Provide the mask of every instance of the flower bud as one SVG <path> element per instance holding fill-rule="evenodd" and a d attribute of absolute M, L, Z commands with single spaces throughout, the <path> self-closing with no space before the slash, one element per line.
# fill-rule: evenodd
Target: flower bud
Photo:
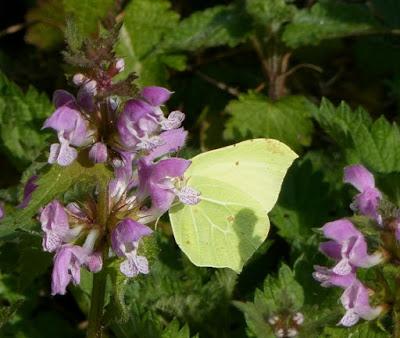
<path fill-rule="evenodd" d="M 118 72 L 120 72 L 124 71 L 125 63 L 123 58 L 118 58 L 116 62 L 115 67 L 116 68 Z"/>
<path fill-rule="evenodd" d="M 104 143 L 98 142 L 91 147 L 91 148 L 89 152 L 89 156 L 91 160 L 95 163 L 104 163 L 107 159 L 108 156 L 107 151 L 107 147 Z"/>
<path fill-rule="evenodd" d="M 80 73 L 78 73 L 73 76 L 73 81 L 72 79 L 73 83 L 77 86 L 81 86 L 87 79 L 86 76 Z"/>
<path fill-rule="evenodd" d="M 97 91 L 97 82 L 94 80 L 90 80 L 84 84 L 84 86 L 87 92 L 93 95 L 93 96 L 96 95 Z"/>

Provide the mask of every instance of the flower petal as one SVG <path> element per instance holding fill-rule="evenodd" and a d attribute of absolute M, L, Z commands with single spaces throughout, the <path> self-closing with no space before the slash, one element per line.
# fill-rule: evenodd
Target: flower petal
<path fill-rule="evenodd" d="M 141 96 L 148 102 L 153 106 L 159 106 L 168 101 L 173 92 L 172 92 L 167 89 L 162 87 L 152 86 L 147 86 L 149 87 L 144 87 L 141 92 Z"/>
<path fill-rule="evenodd" d="M 361 192 L 369 188 L 375 188 L 375 182 L 374 177 L 364 166 L 360 165 L 353 165 L 344 168 L 344 182 L 347 183 L 352 184 L 355 188 Z"/>
<path fill-rule="evenodd" d="M 340 243 L 354 236 L 362 236 L 361 232 L 359 232 L 349 220 L 345 219 L 341 219 L 336 221 L 330 222 L 325 224 L 322 229 L 325 237 L 332 239 Z"/>

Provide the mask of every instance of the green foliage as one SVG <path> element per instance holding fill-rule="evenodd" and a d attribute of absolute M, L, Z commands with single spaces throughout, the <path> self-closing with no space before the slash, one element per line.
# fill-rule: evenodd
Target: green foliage
<path fill-rule="evenodd" d="M 228 270 L 210 270 L 196 267 L 185 258 L 183 254 L 178 251 L 171 238 L 158 233 L 157 240 L 161 252 L 154 261 L 150 263 L 151 268 L 149 276 L 141 276 L 133 280 L 125 280 L 124 301 L 128 309 L 129 317 L 128 322 L 114 321 L 111 325 L 112 330 L 120 337 L 142 337 L 157 338 L 161 336 L 166 323 L 175 318 L 182 322 L 188 323 L 195 333 L 199 327 L 205 337 L 219 337 L 229 331 L 229 308 L 236 280 L 236 274 Z"/>
<path fill-rule="evenodd" d="M 107 13 L 113 9 L 114 0 L 104 0 L 100 1 L 92 0 L 87 0 L 83 1 L 79 0 L 64 0 L 62 1 L 64 8 L 67 17 L 72 16 L 74 20 L 74 24 L 81 35 L 85 36 L 89 36 L 91 33 L 95 32 L 99 24 L 99 20 L 104 19 Z"/>
<path fill-rule="evenodd" d="M 189 338 L 191 337 L 190 333 L 189 328 L 186 324 L 184 327 L 180 328 L 179 322 L 175 320 L 173 320 L 164 331 L 162 334 L 161 338 Z M 194 338 L 198 337 L 197 335 L 192 338 Z"/>
<path fill-rule="evenodd" d="M 316 45 L 325 39 L 340 38 L 350 36 L 374 33 L 383 29 L 379 22 L 375 20 L 369 12 L 367 6 L 363 4 L 352 4 L 334 0 L 320 0 L 310 10 L 304 9 L 297 12 L 292 21 L 286 28 L 283 35 L 283 40 L 289 47 L 296 48 L 305 45 L 311 44 Z"/>
<path fill-rule="evenodd" d="M 350 337 L 355 338 L 386 338 L 390 336 L 386 333 L 381 330 L 373 323 L 368 322 L 364 322 L 350 328 L 337 328 L 327 327 L 324 331 L 321 337 L 326 338 L 346 338 Z"/>
<path fill-rule="evenodd" d="M 80 198 L 112 176 L 104 165 L 91 166 L 83 159 L 67 168 L 47 167 L 48 134 L 39 130 L 52 108 L 50 100 L 39 92 L 65 87 L 64 65 L 61 59 L 64 36 L 79 67 L 79 46 L 98 30 L 105 37 L 105 19 L 113 17 L 123 25 L 118 37 L 116 53 L 126 59 L 126 73 L 136 71 L 141 85 L 164 85 L 176 92 L 169 103 L 186 113 L 185 127 L 190 131 L 187 149 L 178 155 L 188 158 L 207 150 L 255 137 L 277 138 L 304 156 L 288 170 L 276 207 L 270 212 L 272 227 L 269 239 L 260 247 L 239 276 L 227 269 L 216 270 L 195 267 L 174 243 L 166 216 L 160 219 L 156 233 L 158 245 L 155 260 L 146 249 L 151 274 L 127 280 L 119 271 L 120 258 L 113 258 L 106 267 L 108 274 L 104 336 L 134 338 L 187 338 L 198 332 L 201 338 L 277 337 L 276 328 L 267 321 L 276 314 L 288 328 L 292 324 L 292 316 L 299 310 L 306 320 L 298 329 L 298 337 L 388 337 L 393 326 L 391 302 L 398 290 L 399 268 L 392 263 L 358 271 L 358 277 L 375 291 L 370 304 L 388 303 L 389 312 L 375 323 L 360 321 L 353 329 L 336 326 L 345 310 L 338 300 L 343 291 L 339 288 L 322 288 L 312 277 L 313 265 L 330 265 L 318 250 L 319 234 L 314 230 L 330 220 L 351 215 L 349 205 L 355 190 L 342 184 L 343 166 L 361 162 L 374 172 L 379 189 L 396 204 L 400 206 L 400 135 L 398 127 L 400 98 L 399 63 L 399 1 L 288 0 L 200 1 L 144 0 L 115 1 L 77 0 L 29 0 L 18 6 L 18 13 L 5 18 L 5 27 L 19 23 L 24 12 L 27 25 L 10 26 L 1 31 L 0 66 L 3 72 L 24 89 L 31 83 L 38 89 L 21 90 L 0 74 L 0 112 L 1 176 L 0 203 L 5 202 L 7 216 L 0 224 L 0 337 L 79 337 L 84 335 L 85 317 L 89 310 L 93 274 L 82 268 L 80 287 L 71 287 L 65 297 L 49 297 L 51 255 L 42 251 L 36 216 L 39 208 L 55 197 L 66 203 Z M 188 184 L 206 184 L 202 197 L 217 197 L 205 208 L 191 208 L 202 216 L 187 214 L 174 227 L 174 234 L 184 233 L 198 218 L 198 232 L 204 235 L 198 255 L 212 255 L 240 270 L 244 261 L 262 241 L 267 225 L 264 196 L 278 196 L 278 191 L 251 170 L 235 172 L 234 161 L 218 154 L 209 162 L 205 162 L 203 169 L 218 164 L 217 183 L 206 169 L 205 177 L 189 179 Z M 22 185 L 14 186 L 18 181 L 25 182 L 33 174 L 39 174 L 39 186 L 26 210 L 14 209 L 22 197 Z M 211 237 L 217 226 L 224 225 L 236 216 L 235 233 L 242 241 L 228 237 L 220 242 Z M 368 248 L 371 253 L 379 243 L 379 230 L 361 226 L 364 221 L 353 217 L 354 224 L 364 233 L 368 233 Z M 319 102 L 322 95 L 335 102 L 344 99 L 349 103 L 337 107 L 325 99 L 317 109 L 312 102 Z M 273 100 L 263 93 L 280 85 L 284 87 Z M 252 226 L 262 222 L 263 232 L 253 231 Z M 187 238 L 182 235 L 177 244 L 185 248 Z M 13 33 L 24 26 L 26 46 L 20 33 Z M 285 265 L 277 270 L 282 261 L 290 262 L 293 272 Z M 307 68 L 322 69 L 312 77 Z M 248 213 L 247 207 L 263 210 L 259 213 Z M 373 282 L 379 275 L 387 285 Z M 226 247 L 240 252 L 235 257 Z M 264 290 L 255 290 L 264 280 Z M 383 114 L 378 119 L 368 112 Z M 100 50 L 111 54 L 111 47 Z M 259 155 L 269 160 L 271 154 Z M 226 188 L 228 179 L 233 188 Z M 359 105 L 365 108 L 349 109 Z"/>
<path fill-rule="evenodd" d="M 29 43 L 46 50 L 53 49 L 60 45 L 64 41 L 63 33 L 65 16 L 63 2 L 58 0 L 43 0 L 37 3 L 38 5 L 27 12 L 26 21 L 30 24 L 27 29 L 25 36 L 25 40 Z"/>
<path fill-rule="evenodd" d="M 342 102 L 337 108 L 327 100 L 323 100 L 319 110 L 315 111 L 314 116 L 323 129 L 337 144 L 343 153 L 348 164 L 358 163 L 362 163 L 375 172 L 384 173 L 388 173 L 400 171 L 400 131 L 396 123 L 390 123 L 383 115 L 374 122 L 365 110 L 361 108 L 352 111 L 348 105 Z"/>
<path fill-rule="evenodd" d="M 40 129 L 44 120 L 51 112 L 52 106 L 45 94 L 41 94 L 32 87 L 29 88 L 25 94 L 19 87 L 10 81 L 0 71 L 0 131 L 1 147 L 5 153 L 17 168 L 21 170 L 35 160 L 43 149 L 47 144 L 46 140 L 48 135 Z"/>
<path fill-rule="evenodd" d="M 244 313 L 248 327 L 251 333 L 258 338 L 267 338 L 274 337 L 273 326 L 267 321 L 272 317 L 277 316 L 283 319 L 289 317 L 300 311 L 303 306 L 304 300 L 303 288 L 297 283 L 292 272 L 289 267 L 283 264 L 280 268 L 278 276 L 274 277 L 268 276 L 265 280 L 263 290 L 256 290 L 254 298 L 254 302 L 235 302 L 235 305 Z"/>
<path fill-rule="evenodd" d="M 321 227 L 323 223 L 329 220 L 329 215 L 332 208 L 332 203 L 336 200 L 331 197 L 330 185 L 324 179 L 323 172 L 313 167 L 311 160 L 307 156 L 296 162 L 289 170 L 283 184 L 285 188 L 280 195 L 278 202 L 271 213 L 271 219 L 273 223 L 278 229 L 279 235 L 286 239 L 291 244 L 293 248 L 299 249 L 304 245 L 316 242 L 313 229 Z"/>
<path fill-rule="evenodd" d="M 225 138 L 229 140 L 241 140 L 258 137 L 273 138 L 277 139 L 287 144 L 296 151 L 300 151 L 304 147 L 310 145 L 313 131 L 313 125 L 311 121 L 311 113 L 316 109 L 314 105 L 304 97 L 298 96 L 287 96 L 278 101 L 274 102 L 270 99 L 262 95 L 251 92 L 250 93 L 241 95 L 238 100 L 232 100 L 226 108 L 231 117 L 227 122 L 224 133 Z"/>
<path fill-rule="evenodd" d="M 235 4 L 228 6 L 217 6 L 201 11 L 193 13 L 190 17 L 186 18 L 179 22 L 178 26 L 169 33 L 163 45 L 165 49 L 173 51 L 195 51 L 201 49 L 225 45 L 234 46 L 240 43 L 248 36 L 250 27 L 248 18 L 241 8 Z"/>
<path fill-rule="evenodd" d="M 290 21 L 297 11 L 295 6 L 287 3 L 287 1 L 283 0 L 272 0 L 268 1 L 260 0 L 246 0 L 246 9 L 248 13 L 253 17 L 254 23 L 258 26 L 265 27 L 269 27 L 273 32 L 278 30 L 283 23 Z"/>
<path fill-rule="evenodd" d="M 23 209 L 19 209 L 12 213 L 8 214 L 6 218 L 1 223 L 0 234 L 0 238 L 4 239 L 8 236 L 15 235 L 14 230 L 19 229 L 26 231 L 32 228 L 35 224 L 31 218 L 38 212 L 39 208 L 43 206 L 55 198 L 59 197 L 69 189 L 74 184 L 78 182 L 82 182 L 95 180 L 99 182 L 107 182 L 111 174 L 103 164 L 92 165 L 88 165 L 81 153 L 81 159 L 66 167 L 54 165 L 44 174 L 40 176 L 36 183 L 38 187 L 33 193 L 29 205 Z"/>
<path fill-rule="evenodd" d="M 158 84 L 164 84 L 167 76 L 161 46 L 163 40 L 168 33 L 176 28 L 179 19 L 179 15 L 170 9 L 170 3 L 165 0 L 140 0 L 133 1 L 126 7 L 124 24 L 120 33 L 120 40 L 117 46 L 117 53 L 121 56 L 125 58 L 125 73 L 127 74 L 133 71 L 140 75 L 139 81 L 141 85 Z M 182 67 L 182 61 L 181 57 L 176 57 L 179 59 L 167 59 L 168 65 L 178 63 L 178 68 Z"/>

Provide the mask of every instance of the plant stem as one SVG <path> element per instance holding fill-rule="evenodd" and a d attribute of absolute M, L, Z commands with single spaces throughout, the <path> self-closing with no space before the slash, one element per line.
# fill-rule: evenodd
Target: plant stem
<path fill-rule="evenodd" d="M 102 338 L 102 329 L 103 309 L 104 305 L 107 274 L 106 269 L 103 268 L 100 272 L 93 274 L 93 281 L 91 297 L 91 305 L 88 320 L 89 321 L 87 333 L 87 338 Z"/>
<path fill-rule="evenodd" d="M 89 310 L 88 323 L 87 338 L 101 338 L 103 329 L 102 323 L 103 321 L 103 311 L 105 299 L 105 295 L 107 276 L 107 264 L 108 244 L 103 242 L 101 246 L 103 248 L 102 253 L 103 266 L 101 271 L 93 274 L 93 282 L 92 287 L 90 311 Z M 97 210 L 97 222 L 104 227 L 103 231 L 107 234 L 107 223 L 109 211 L 108 208 L 108 188 L 107 185 L 105 187 L 101 187 L 98 197 Z"/>

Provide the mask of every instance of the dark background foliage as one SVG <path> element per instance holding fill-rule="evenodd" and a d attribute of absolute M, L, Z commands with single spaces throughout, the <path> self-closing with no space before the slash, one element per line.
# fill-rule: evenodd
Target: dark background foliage
<path fill-rule="evenodd" d="M 274 330 L 267 319 L 276 314 L 286 319 L 299 310 L 305 315 L 305 323 L 299 330 L 301 337 L 347 337 L 350 332 L 335 327 L 341 312 L 336 291 L 323 289 L 311 278 L 312 266 L 325 260 L 317 252 L 319 236 L 315 229 L 336 217 L 350 215 L 351 192 L 341 183 L 343 166 L 354 163 L 363 163 L 376 174 L 384 192 L 400 202 L 398 185 L 400 168 L 400 132 L 397 125 L 400 107 L 400 3 L 396 0 L 298 0 L 240 0 L 236 1 L 130 0 L 123 3 L 119 19 L 125 21 L 115 51 L 126 59 L 127 71 L 137 71 L 140 85 L 163 85 L 175 91 L 169 108 L 178 108 L 186 113 L 185 127 L 190 133 L 186 156 L 254 137 L 272 137 L 288 143 L 301 157 L 288 172 L 278 204 L 270 214 L 273 225 L 269 237 L 238 277 L 231 271 L 196 268 L 180 253 L 171 236 L 167 219 L 163 220 L 157 240 L 158 251 L 150 276 L 131 281 L 124 295 L 109 291 L 108 336 L 113 337 L 189 337 L 198 333 L 200 337 L 275 337 Z M 65 47 L 66 18 L 73 20 L 82 36 L 90 37 L 100 21 L 115 3 L 111 0 L 19 0 L 0 3 L 0 197 L 9 209 L 20 201 L 22 183 L 45 164 L 50 135 L 40 130 L 43 120 L 52 112 L 51 94 L 57 88 L 74 89 L 67 74 L 73 70 L 64 62 L 62 51 Z M 0 249 L 0 325 L 4 337 L 83 337 L 91 277 L 84 274 L 81 288 L 74 287 L 65 297 L 50 297 L 49 290 L 51 256 L 41 251 L 39 236 L 34 231 L 23 233 L 17 239 L 3 240 Z M 391 328 L 390 321 L 376 325 L 362 324 L 351 330 L 355 337 L 386 337 Z M 21 220 L 28 229 L 35 229 L 35 220 L 29 218 Z"/>

